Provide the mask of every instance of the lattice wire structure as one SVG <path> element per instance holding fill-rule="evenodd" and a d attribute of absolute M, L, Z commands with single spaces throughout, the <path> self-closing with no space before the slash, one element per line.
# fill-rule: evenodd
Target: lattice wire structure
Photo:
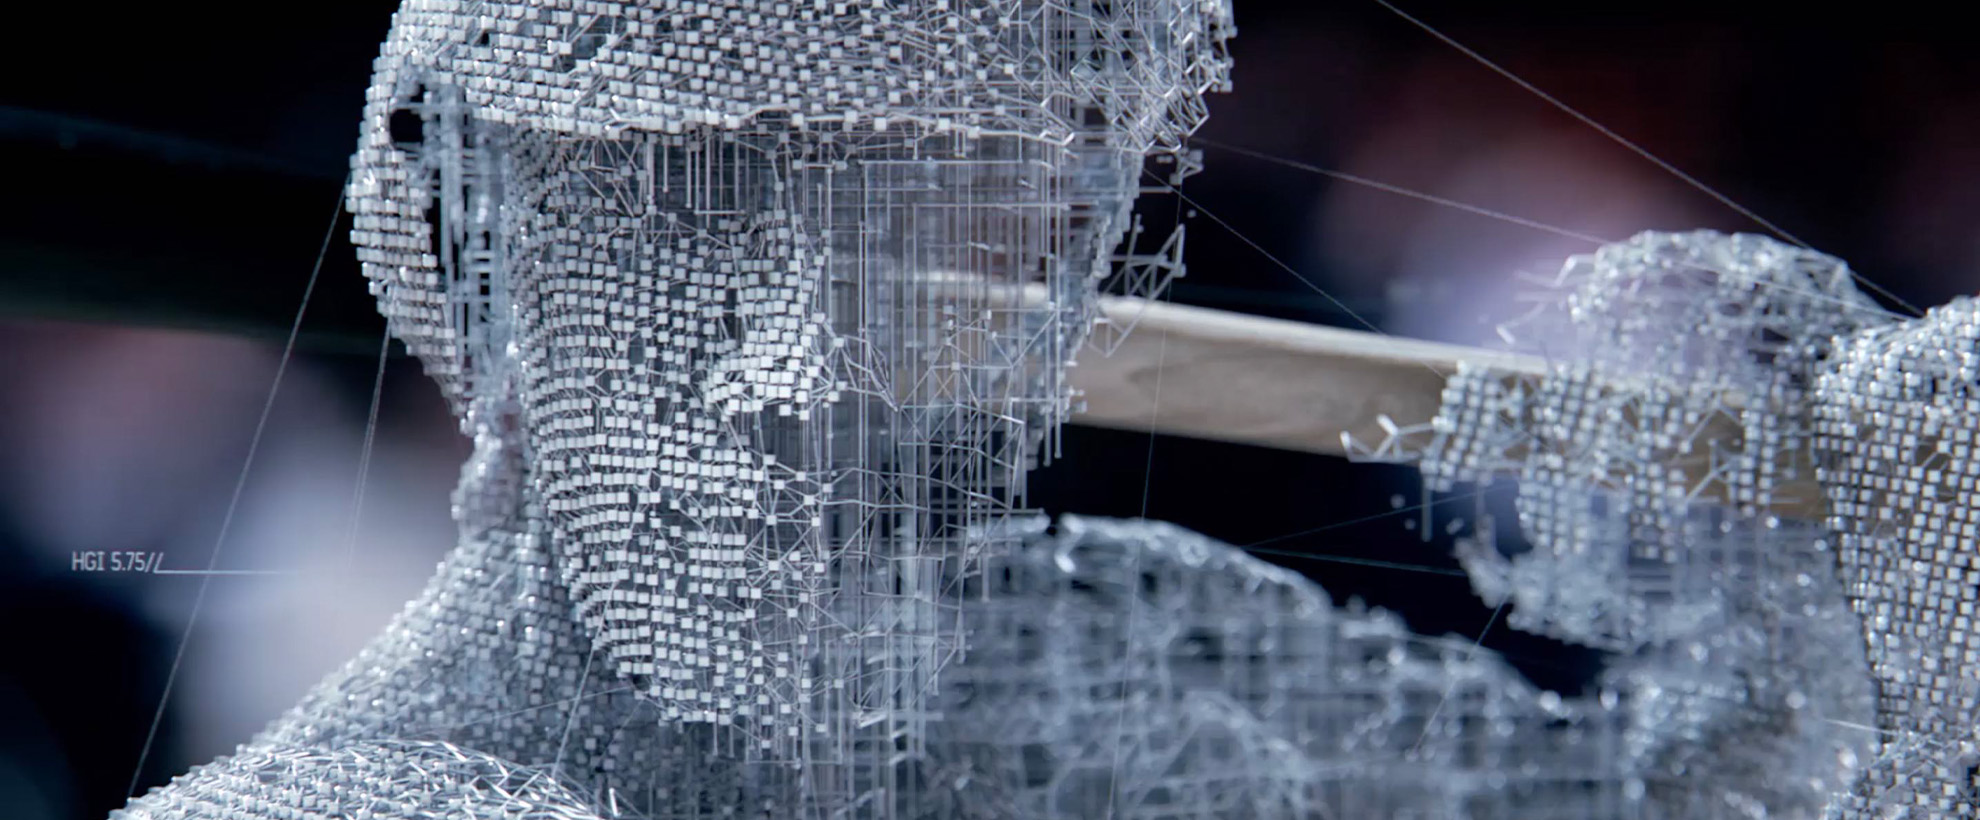
<path fill-rule="evenodd" d="M 160 794 L 143 816 L 162 818 L 246 817 L 310 818 L 452 817 L 467 820 L 590 820 L 597 816 L 587 808 L 587 801 L 567 790 L 557 779 L 444 743 L 391 741 L 330 750 L 260 749 L 245 752 L 186 781 L 197 786 Z"/>
<path fill-rule="evenodd" d="M 1924 609 L 1873 558 L 1882 519 L 1838 520 L 1846 578 L 1870 626 L 1884 702 L 1873 719 L 1868 665 L 1831 659 L 1837 645 L 1861 646 L 1821 531 L 1767 515 L 1779 495 L 1808 491 L 1809 466 L 1791 458 L 1816 432 L 1791 409 L 1847 396 L 1824 380 L 1834 339 L 1885 323 L 1835 260 L 1751 237 L 1649 234 L 1569 263 L 1555 307 L 1529 321 L 1577 353 L 1536 385 L 1474 370 L 1458 374 L 1421 465 L 1439 489 L 1509 467 L 1522 475 L 1521 521 L 1537 549 L 1509 559 L 1481 535 L 1461 552 L 1484 598 L 1514 602 L 1513 624 L 1625 653 L 1592 703 L 1542 694 L 1467 641 L 1425 640 L 1382 613 L 1334 609 L 1317 587 L 1196 536 L 1158 525 L 1066 520 L 1056 534 L 1021 518 L 1025 478 L 1072 404 L 1064 367 L 1094 330 L 1098 292 L 1153 295 L 1181 270 L 1181 233 L 1143 254 L 1131 209 L 1151 155 L 1175 184 L 1199 167 L 1181 141 L 1203 119 L 1203 95 L 1226 84 L 1230 13 L 1220 0 L 666 0 L 646 3 L 413 1 L 403 7 L 377 64 L 349 192 L 361 262 L 393 331 L 419 356 L 477 443 L 454 498 L 462 542 L 388 632 L 244 749 L 131 804 L 122 818 L 366 816 L 913 818 L 1161 817 L 1688 818 L 1779 816 L 1809 810 L 1849 775 L 1864 738 L 1836 727 L 1875 720 L 1903 738 L 1886 746 L 1853 807 L 1949 795 L 1967 755 L 1953 718 L 1915 718 L 1949 696 L 1941 657 L 1901 670 L 1887 652 Z M 1713 424 L 1739 433 L 1730 447 L 1688 454 L 1685 443 Z M 1843 459 L 1825 482 L 1887 492 Z M 1707 487 L 1733 499 L 1725 510 L 1689 500 Z M 1879 352 L 1880 377 L 1919 379 Z M 1101 349 L 1127 327 L 1101 327 Z"/>
<path fill-rule="evenodd" d="M 1845 601 L 1832 538 L 1820 523 L 1782 519 L 1776 506 L 1818 497 L 1810 408 L 1818 379 L 1834 365 L 1836 340 L 1890 325 L 1892 317 L 1854 289 L 1850 270 L 1837 259 L 1761 237 L 1700 232 L 1648 233 L 1569 260 L 1531 314 L 1501 330 L 1514 349 L 1546 357 L 1549 370 L 1536 379 L 1466 365 L 1450 379 L 1438 418 L 1425 429 L 1399 429 L 1395 438 L 1422 441 L 1415 450 L 1386 443 L 1377 452 L 1414 461 L 1432 492 L 1516 475 L 1519 525 L 1531 549 L 1508 555 L 1483 527 L 1458 542 L 1458 556 L 1483 600 L 1509 603 L 1508 626 L 1617 653 L 1600 686 L 1633 715 L 1618 767 L 1672 817 L 1814 816 L 1874 752 L 1874 699 L 1857 623 Z"/>
<path fill-rule="evenodd" d="M 1051 532 L 1042 518 L 1008 519 L 963 599 L 970 652 L 943 674 L 938 700 L 943 714 L 887 799 L 893 817 L 1016 820 L 1109 816 L 1125 818 L 1548 818 L 1594 820 L 1669 817 L 1617 767 L 1634 715 L 1612 699 L 1576 703 L 1542 692 L 1468 640 L 1415 636 L 1394 616 L 1353 604 L 1338 609 L 1312 581 L 1170 524 L 1067 517 Z M 629 686 L 572 671 L 595 656 L 546 555 L 498 537 L 465 543 L 395 625 L 393 640 L 379 641 L 275 728 L 234 757 L 202 767 L 118 815 L 129 820 L 327 815 L 377 794 L 420 796 L 370 805 L 376 817 L 475 817 L 453 795 L 511 796 L 534 811 L 525 818 L 788 817 L 775 797 L 794 786 L 786 769 L 756 765 L 718 746 L 716 726 L 671 720 Z M 485 448 L 468 473 L 520 478 L 520 466 Z M 359 741 L 397 734 L 422 741 Z"/>
<path fill-rule="evenodd" d="M 463 542 L 392 629 L 244 751 L 340 749 L 386 737 L 446 741 L 563 777 L 599 816 L 917 817 L 926 786 L 914 781 L 936 713 L 937 673 L 961 654 L 962 584 L 993 544 L 976 535 L 1024 505 L 1024 479 L 1073 405 L 1064 370 L 1099 318 L 1095 300 L 1103 289 L 1149 296 L 1180 272 L 1180 239 L 1134 254 L 1132 207 L 1151 156 L 1175 184 L 1198 167 L 1181 142 L 1204 118 L 1204 95 L 1227 85 L 1231 16 L 1223 0 L 652 0 L 648 2 L 407 0 L 375 65 L 348 194 L 359 258 L 392 332 L 420 359 L 477 443 L 454 499 Z M 221 760 L 174 789 L 228 782 L 237 766 Z M 168 816 L 172 789 L 133 804 L 130 817 Z"/>
<path fill-rule="evenodd" d="M 1972 816 L 1975 791 L 1980 789 L 1973 772 L 1980 767 L 1980 740 L 1970 730 L 1947 727 L 1931 731 L 1906 731 L 1886 737 L 1872 761 L 1865 767 L 1862 778 L 1847 792 L 1839 795 L 1823 816 L 1826 820 L 1859 820 L 1870 817 L 1879 820 L 1918 820 L 1924 818 Z"/>
<path fill-rule="evenodd" d="M 1841 569 L 1852 608 L 1861 618 L 1878 690 L 1877 728 L 1883 744 L 1873 765 L 1831 816 L 1850 819 L 1973 816 L 1980 811 L 1980 736 L 1976 736 L 1975 714 L 1980 705 L 1980 637 L 1973 624 L 1980 583 L 1980 548 L 1974 536 L 1980 505 L 1972 421 L 1980 403 L 1980 302 L 1962 297 L 1914 321 L 1860 333 L 1841 344 L 1834 365 L 1815 385 L 1815 439 Z"/>
<path fill-rule="evenodd" d="M 948 716 L 934 745 L 969 803 L 1002 807 L 998 817 L 1061 818 L 1554 818 L 1651 818 L 1647 795 L 1616 769 L 1629 715 L 1611 703 L 1569 702 L 1534 687 L 1495 655 L 1462 638 L 1431 638 L 1411 633 L 1396 616 L 1352 602 L 1341 608 L 1310 580 L 1172 524 L 1067 517 L 1050 534 L 1035 520 L 1015 551 L 991 559 L 969 611 L 972 652 L 944 681 Z"/>
<path fill-rule="evenodd" d="M 1569 260 L 1531 314 L 1501 329 L 1516 349 L 1546 358 L 1550 369 L 1543 377 L 1509 378 L 1475 366 L 1453 377 L 1419 465 L 1435 491 L 1504 474 L 1518 476 L 1520 525 L 1534 552 L 1508 561 L 1482 549 L 1467 552 L 1467 568 L 1488 600 L 1509 592 L 1518 608 L 1511 625 L 1621 652 L 1699 631 L 1724 609 L 1717 592 L 1733 574 L 1753 579 L 1781 577 L 1786 570 L 1752 565 L 1784 555 L 1786 547 L 1736 543 L 1780 531 L 1776 502 L 1821 493 L 1806 454 L 1813 433 L 1803 412 L 1834 337 L 1889 322 L 1888 314 L 1854 289 L 1850 271 L 1840 260 L 1761 237 L 1700 232 L 1648 233 Z M 1806 534 L 1790 533 L 1776 540 L 1808 544 Z"/>

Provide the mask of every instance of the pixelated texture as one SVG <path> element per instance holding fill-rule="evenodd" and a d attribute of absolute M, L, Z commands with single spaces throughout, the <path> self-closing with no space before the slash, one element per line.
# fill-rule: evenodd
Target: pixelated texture
<path fill-rule="evenodd" d="M 1812 433 L 1803 410 L 1834 336 L 1889 321 L 1886 313 L 1854 290 L 1849 269 L 1840 260 L 1754 235 L 1649 232 L 1568 261 L 1535 312 L 1501 330 L 1516 349 L 1546 358 L 1549 371 L 1540 377 L 1512 378 L 1471 367 L 1451 377 L 1432 442 L 1418 463 L 1434 490 L 1508 474 L 1518 478 L 1520 526 L 1533 551 L 1507 560 L 1482 550 L 1468 553 L 1466 568 L 1487 600 L 1512 595 L 1514 627 L 1626 652 L 1706 629 L 1726 606 L 1719 598 L 1763 579 L 1791 577 L 1789 568 L 1753 570 L 1754 561 L 1794 561 L 1784 543 L 1809 547 L 1806 532 L 1777 533 L 1782 524 L 1770 510 L 1786 494 L 1819 495 L 1807 453 Z"/>
<path fill-rule="evenodd" d="M 555 779 L 444 743 L 390 741 L 322 751 L 283 747 L 259 747 L 210 764 L 174 780 L 179 787 L 112 815 L 121 820 L 207 820 L 211 818 L 353 818 L 445 817 L 466 820 L 591 820 L 597 816 Z"/>
<path fill-rule="evenodd" d="M 420 604 L 260 742 L 332 750 L 385 737 L 433 737 L 582 780 L 586 797 L 650 816 L 888 816 L 922 790 L 904 780 L 924 756 L 939 672 L 961 654 L 962 584 L 995 539 L 973 536 L 1024 505 L 1024 480 L 1074 403 L 1064 370 L 1098 325 L 1100 292 L 1155 296 L 1180 269 L 1180 236 L 1142 253 L 1131 209 L 1152 158 L 1174 184 L 1198 167 L 1181 142 L 1203 119 L 1204 95 L 1227 84 L 1230 14 L 1222 0 L 728 0 L 472 2 L 411 0 L 402 6 L 375 65 L 348 192 L 353 244 L 387 323 L 434 377 L 478 447 L 455 498 L 464 541 Z"/>
<path fill-rule="evenodd" d="M 1916 326 L 1893 327 L 1835 259 L 1754 237 L 1652 233 L 1570 261 L 1550 298 L 1508 338 L 1554 363 L 1539 381 L 1464 369 L 1415 460 L 1435 489 L 1509 472 L 1521 478 L 1520 523 L 1535 549 L 1505 556 L 1481 527 L 1459 550 L 1482 598 L 1510 606 L 1509 624 L 1618 653 L 1588 700 L 1540 692 L 1468 640 L 1431 639 L 1200 536 L 1153 523 L 1021 518 L 1025 479 L 1074 403 L 1064 368 L 1083 345 L 1105 350 L 1129 328 L 1096 324 L 1099 292 L 1154 296 L 1180 271 L 1180 233 L 1147 252 L 1130 213 L 1150 156 L 1177 182 L 1198 167 L 1181 142 L 1203 119 L 1203 95 L 1226 85 L 1230 13 L 1221 0 L 729 0 L 482 2 L 406 2 L 377 63 L 348 194 L 360 260 L 392 330 L 420 358 L 477 443 L 454 499 L 462 542 L 385 634 L 246 747 L 132 803 L 119 817 L 916 818 L 1742 818 L 1809 816 L 1848 783 L 1836 817 L 1970 813 L 1973 751 L 1965 644 L 1964 444 L 1947 418 L 1965 402 L 1971 326 L 1959 304 Z M 1825 491 L 1834 509 L 1826 530 L 1770 514 L 1784 498 Z"/>
<path fill-rule="evenodd" d="M 1118 818 L 1635 818 L 1701 816 L 1657 811 L 1657 791 L 1632 784 L 1616 752 L 1636 715 L 1612 699 L 1576 703 L 1539 690 L 1470 641 L 1414 635 L 1392 614 L 1335 604 L 1311 581 L 1169 524 L 1067 517 L 1051 532 L 1040 517 L 1002 523 L 998 550 L 962 587 L 969 653 L 944 673 L 925 743 L 860 810 L 867 816 L 1014 820 Z M 675 721 L 620 683 L 587 675 L 586 629 L 555 582 L 550 558 L 518 537 L 487 533 L 463 544 L 387 633 L 289 715 L 234 756 L 204 766 L 133 804 L 115 820 L 337 816 L 331 809 L 378 794 L 371 817 L 679 818 L 828 816 L 842 809 L 793 769 L 750 763 L 709 724 Z M 503 454 L 483 449 L 469 475 L 502 476 Z M 481 813 L 463 794 L 482 797 L 516 814 Z"/>
<path fill-rule="evenodd" d="M 1972 623 L 1980 582 L 1980 549 L 1976 549 L 1976 518 L 1980 518 L 1980 463 L 1973 458 L 1974 421 L 1980 411 L 1980 302 L 1962 297 L 1913 321 L 1860 333 L 1839 346 L 1835 365 L 1815 384 L 1816 445 L 1842 574 L 1852 607 L 1862 619 L 1878 688 L 1877 728 L 1886 742 L 1873 765 L 1833 816 L 1840 818 L 1934 818 L 1980 816 L 1980 737 L 1976 737 L 1975 710 L 1980 707 L 1980 633 Z"/>
<path fill-rule="evenodd" d="M 990 561 L 980 600 L 969 606 L 971 653 L 946 681 L 945 708 L 952 717 L 939 727 L 938 758 L 963 757 L 967 802 L 1006 808 L 996 816 L 1046 818 L 1578 818 L 1646 817 L 1651 805 L 1614 768 L 1627 714 L 1610 704 L 1566 702 L 1531 685 L 1496 656 L 1463 639 L 1414 635 L 1396 616 L 1351 602 L 1339 608 L 1310 580 L 1168 523 L 1066 517 L 1050 536 L 1033 532 L 1013 553 Z"/>
<path fill-rule="evenodd" d="M 1491 539 L 1489 526 L 1459 541 L 1458 556 L 1483 600 L 1508 604 L 1507 625 L 1619 654 L 1600 682 L 1632 713 L 1617 769 L 1639 779 L 1673 817 L 1814 816 L 1875 751 L 1873 691 L 1858 623 L 1845 602 L 1834 539 L 1819 522 L 1785 520 L 1773 512 L 1787 501 L 1820 497 L 1812 450 L 1816 384 L 1837 365 L 1836 341 L 1889 326 L 1892 317 L 1854 289 L 1848 267 L 1831 257 L 1757 236 L 1651 232 L 1569 260 L 1531 314 L 1501 330 L 1514 349 L 1544 357 L 1548 370 L 1537 378 L 1466 366 L 1450 378 L 1439 417 L 1425 430 L 1399 430 L 1428 442 L 1409 453 L 1434 491 L 1516 476 L 1519 526 L 1531 549 L 1510 555 Z"/>
<path fill-rule="evenodd" d="M 917 744 L 931 679 L 955 655 L 956 603 L 938 584 L 973 557 L 961 534 L 1022 504 L 1024 475 L 1072 404 L 1063 370 L 1097 319 L 1093 298 L 1110 272 L 1152 294 L 1179 268 L 1176 243 L 1117 265 L 1147 156 L 1162 153 L 1179 176 L 1193 169 L 1179 142 L 1202 118 L 1202 95 L 1224 84 L 1229 13 L 1217 0 L 931 0 L 916 2 L 406 3 L 378 62 L 350 191 L 360 257 L 387 318 L 469 421 L 526 441 L 526 536 L 549 551 L 599 652 L 598 659 L 674 720 L 721 725 L 764 760 L 844 761 L 878 754 L 853 748 L 862 731 Z"/>

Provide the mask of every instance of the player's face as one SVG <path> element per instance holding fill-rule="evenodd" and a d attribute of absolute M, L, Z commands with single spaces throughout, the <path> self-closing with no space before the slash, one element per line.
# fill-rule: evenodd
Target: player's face
<path fill-rule="evenodd" d="M 513 379 L 531 459 L 532 491 L 563 579 L 615 668 L 685 715 L 721 720 L 779 708 L 758 695 L 802 683 L 810 650 L 800 639 L 835 617 L 833 596 L 903 570 L 866 559 L 908 550 L 938 563 L 962 551 L 965 530 L 1006 504 L 1051 407 L 1063 399 L 1062 369 L 1086 332 L 1084 304 L 1122 235 L 1140 164 L 1012 139 L 902 146 L 897 139 L 863 151 L 822 145 L 796 150 L 779 134 L 714 134 L 537 140 L 540 187 L 510 192 L 522 240 L 504 286 L 514 319 Z"/>

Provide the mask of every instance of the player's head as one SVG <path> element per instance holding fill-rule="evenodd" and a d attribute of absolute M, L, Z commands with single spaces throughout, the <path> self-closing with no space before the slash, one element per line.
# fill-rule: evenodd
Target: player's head
<path fill-rule="evenodd" d="M 1084 276 L 1102 262 L 1066 251 L 1116 243 L 1125 227 L 1112 217 L 1135 192 L 1143 156 L 1176 147 L 1204 118 L 1204 94 L 1228 82 L 1222 42 L 1232 29 L 1226 0 L 652 0 L 641 2 L 490 2 L 465 12 L 449 1 L 407 0 L 375 65 L 353 168 L 350 203 L 360 222 L 353 236 L 384 313 L 458 409 L 499 371 L 505 351 L 482 326 L 503 321 L 472 315 L 487 281 L 514 278 L 525 264 L 507 246 L 526 240 L 530 211 L 577 211 L 591 204 L 570 178 L 574 150 L 621 151 L 593 159 L 621 172 L 662 144 L 705 146 L 660 150 L 648 173 L 665 192 L 648 203 L 674 215 L 771 212 L 805 195 L 794 176 L 820 176 L 813 163 L 844 164 L 841 176 L 864 177 L 880 208 L 923 215 L 949 202 L 978 211 L 944 232 L 951 239 L 998 239 L 993 208 L 1008 212 L 1007 237 L 1055 259 L 1005 260 L 1014 270 L 1053 262 Z M 906 191 L 888 185 L 991 185 L 979 191 Z M 834 179 L 835 193 L 851 193 L 857 179 Z M 732 176 L 746 166 L 775 164 L 752 177 Z M 928 232 L 938 220 L 923 217 L 907 228 Z M 718 145 L 751 154 L 722 159 Z M 662 201 L 687 189 L 701 198 Z M 1048 211 L 1066 215 L 1034 225 Z"/>
<path fill-rule="evenodd" d="M 383 314 L 467 421 L 527 454 L 522 496 L 531 536 L 546 539 L 583 617 L 617 669 L 686 718 L 772 717 L 814 684 L 803 669 L 825 624 L 895 616 L 836 612 L 837 601 L 884 597 L 919 606 L 935 599 L 941 562 L 962 554 L 968 532 L 1011 504 L 1039 439 L 1070 407 L 1063 371 L 1091 324 L 1096 281 L 1112 270 L 1149 155 L 1174 151 L 1203 118 L 1203 95 L 1227 82 L 1225 0 L 677 0 L 455 4 L 412 1 L 402 6 L 375 70 L 349 190 L 356 246 Z M 894 620 L 902 646 L 842 646 L 845 656 L 939 654 L 938 626 Z"/>

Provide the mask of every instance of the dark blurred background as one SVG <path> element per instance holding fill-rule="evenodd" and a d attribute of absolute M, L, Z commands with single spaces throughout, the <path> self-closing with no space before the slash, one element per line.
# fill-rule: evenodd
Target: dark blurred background
<path fill-rule="evenodd" d="M 21 820 L 101 817 L 124 799 L 202 579 L 75 569 L 79 551 L 156 552 L 170 570 L 207 566 L 292 320 L 339 197 L 370 65 L 395 3 L 358 0 L 293 9 L 262 3 L 30 3 L 11 8 L 0 62 L 0 538 L 0 621 L 11 624 L 0 660 L 0 814 Z M 1681 2 L 1491 3 L 1415 0 L 1402 7 L 1921 307 L 1980 289 L 1980 91 L 1969 29 L 1927 4 L 1815 6 Z M 453 540 L 446 498 L 465 448 L 435 390 L 396 346 L 385 375 L 377 445 L 357 526 L 349 524 L 380 333 L 345 236 L 347 216 L 334 228 L 307 321 L 216 566 L 267 573 L 214 577 L 137 786 L 142 790 L 234 747 L 352 653 L 412 595 Z M 1213 100 L 1208 140 L 1366 177 L 1588 234 L 1619 239 L 1642 229 L 1760 228 L 1368 0 L 1237 0 L 1236 92 Z M 1185 186 L 1196 202 L 1339 300 L 1324 298 L 1210 219 L 1191 222 L 1188 276 L 1171 291 L 1175 301 L 1349 327 L 1363 319 L 1399 335 L 1481 344 L 1515 308 L 1516 273 L 1549 273 L 1590 244 L 1207 147 L 1208 169 Z M 1313 576 L 1333 594 L 1399 610 L 1421 632 L 1478 635 L 1492 613 L 1451 570 L 1447 541 L 1404 529 L 1420 498 L 1408 471 L 1320 457 L 1117 431 L 1072 429 L 1060 460 L 1037 475 L 1032 501 L 1051 511 L 1163 518 L 1240 545 Z M 1483 641 L 1542 685 L 1575 695 L 1601 660 L 1591 653 L 1496 628 Z M 1462 498 L 1434 507 L 1433 531 L 1472 506 Z M 1152 223 L 1175 203 L 1150 201 Z M 1485 497 L 1504 517 L 1504 490 Z"/>

